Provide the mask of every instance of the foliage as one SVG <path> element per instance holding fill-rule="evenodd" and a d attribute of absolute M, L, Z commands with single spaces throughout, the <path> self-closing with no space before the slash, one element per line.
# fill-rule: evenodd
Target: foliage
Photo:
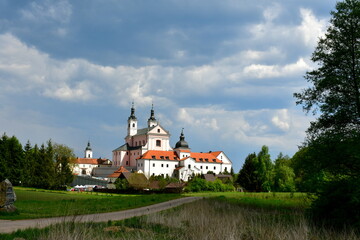
<path fill-rule="evenodd" d="M 355 179 L 350 178 L 333 181 L 329 184 L 325 185 L 324 189 L 319 196 L 313 203 L 311 212 L 312 216 L 316 221 L 317 223 L 339 227 L 342 227 L 351 225 L 359 229 L 360 229 L 360 214 L 356 214 L 360 212 L 360 179 L 359 177 Z"/>
<path fill-rule="evenodd" d="M 195 176 L 191 181 L 189 181 L 187 186 L 185 190 L 188 191 L 193 192 L 210 191 L 217 192 L 234 191 L 234 188 L 232 184 L 224 184 L 221 180 L 217 179 L 213 182 L 207 181 L 206 180 L 199 177 L 200 176 Z"/>
<path fill-rule="evenodd" d="M 256 168 L 256 155 L 257 154 L 253 153 L 247 156 L 245 160 L 244 164 L 238 175 L 236 183 L 240 184 L 239 185 L 247 190 L 254 191 L 260 191 L 261 187 L 260 181 L 258 178 Z"/>
<path fill-rule="evenodd" d="M 294 182 L 295 174 L 293 169 L 291 166 L 291 160 L 288 156 L 284 156 L 281 152 L 275 161 L 274 170 L 274 185 L 273 187 L 274 191 L 281 192 L 294 192 L 295 190 L 295 180 Z"/>
<path fill-rule="evenodd" d="M 248 155 L 246 159 L 242 169 L 240 170 L 239 175 L 236 182 L 249 191 L 271 191 L 273 184 L 273 164 L 270 158 L 269 150 L 267 146 L 262 146 L 262 148 L 257 155 L 254 153 Z"/>
<path fill-rule="evenodd" d="M 349 204 L 341 205 L 341 212 L 336 208 L 332 208 L 326 206 L 339 206 L 343 198 L 342 194 L 347 193 L 347 184 L 337 184 L 345 180 L 346 183 L 357 182 L 360 166 L 360 0 L 345 0 L 336 4 L 336 10 L 331 13 L 332 17 L 325 36 L 321 38 L 312 56 L 312 60 L 318 64 L 318 68 L 307 73 L 305 77 L 313 86 L 293 95 L 298 99 L 296 104 L 302 104 L 305 111 L 313 110 L 313 112 L 320 110 L 321 114 L 311 125 L 307 132 L 306 150 L 302 152 L 300 163 L 304 180 L 314 185 L 308 189 L 319 194 L 319 200 L 315 202 L 312 209 L 315 215 L 331 216 L 330 219 L 336 227 L 338 219 L 344 219 L 345 212 L 350 216 L 356 206 L 356 201 L 348 201 Z M 357 199 L 358 184 L 355 190 L 347 197 Z M 330 191 L 334 185 L 339 186 L 337 191 Z M 360 225 L 360 220 L 356 219 L 357 223 L 353 222 L 348 223 Z M 329 210 L 326 212 L 322 211 L 325 206 Z"/>
<path fill-rule="evenodd" d="M 61 144 L 53 143 L 49 140 L 46 146 L 43 143 L 39 148 L 36 144 L 33 148 L 28 140 L 24 148 L 24 149 L 16 137 L 14 136 L 10 138 L 4 134 L 0 140 L 0 180 L 7 178 L 11 181 L 14 186 L 29 186 L 48 189 L 53 188 L 58 188 L 72 182 L 73 177 L 70 164 L 75 157 L 73 150 L 66 146 Z"/>
<path fill-rule="evenodd" d="M 128 181 L 125 179 L 123 179 L 117 178 L 114 184 L 115 184 L 116 189 L 121 190 L 126 190 L 130 189 L 130 187 Z"/>

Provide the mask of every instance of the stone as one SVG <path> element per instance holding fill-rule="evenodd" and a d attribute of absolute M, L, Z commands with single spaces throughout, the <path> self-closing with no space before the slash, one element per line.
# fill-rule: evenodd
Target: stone
<path fill-rule="evenodd" d="M 16 195 L 13 189 L 11 182 L 7 179 L 1 182 L 0 183 L 0 211 L 5 212 L 12 212 L 16 211 L 16 206 L 15 208 L 14 203 L 16 200 Z"/>

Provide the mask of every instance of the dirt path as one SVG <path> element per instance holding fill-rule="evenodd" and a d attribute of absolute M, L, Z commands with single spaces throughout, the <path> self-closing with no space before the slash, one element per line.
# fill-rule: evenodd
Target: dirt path
<path fill-rule="evenodd" d="M 42 228 L 48 226 L 52 224 L 59 223 L 66 221 L 86 222 L 90 221 L 95 222 L 105 222 L 109 220 L 121 220 L 132 217 L 144 215 L 157 212 L 178 206 L 187 203 L 195 201 L 202 198 L 198 197 L 186 197 L 156 204 L 138 208 L 114 212 L 93 214 L 73 216 L 60 217 L 48 218 L 35 219 L 21 220 L 0 220 L 0 233 L 10 233 L 17 230 L 29 228 Z"/>

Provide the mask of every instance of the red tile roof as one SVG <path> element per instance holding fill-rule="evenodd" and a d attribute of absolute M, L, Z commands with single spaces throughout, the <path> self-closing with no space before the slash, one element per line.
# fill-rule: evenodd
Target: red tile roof
<path fill-rule="evenodd" d="M 117 178 L 119 177 L 121 173 L 125 172 L 129 172 L 127 169 L 122 166 L 113 173 L 108 176 L 108 178 Z"/>
<path fill-rule="evenodd" d="M 165 160 L 179 160 L 179 158 L 175 151 L 163 151 L 149 150 L 140 157 L 140 159 L 148 159 Z"/>
<path fill-rule="evenodd" d="M 77 158 L 75 161 L 76 164 L 89 164 L 96 165 L 101 164 L 101 162 L 100 164 L 98 160 L 100 159 L 90 158 Z"/>
<path fill-rule="evenodd" d="M 190 155 L 191 158 L 195 159 L 196 162 L 203 162 L 218 163 L 222 163 L 222 161 L 220 160 L 215 156 L 211 153 L 198 153 L 192 152 Z"/>
<path fill-rule="evenodd" d="M 146 159 L 167 160 L 184 160 L 188 158 L 188 157 L 181 159 L 180 159 L 175 151 L 163 151 L 149 150 L 140 157 L 139 159 Z M 192 152 L 191 151 L 190 156 L 192 158 L 197 162 L 221 163 L 223 162 L 217 158 L 213 153 L 198 153 Z M 214 154 L 219 153 L 221 152 L 215 152 L 216 153 Z"/>

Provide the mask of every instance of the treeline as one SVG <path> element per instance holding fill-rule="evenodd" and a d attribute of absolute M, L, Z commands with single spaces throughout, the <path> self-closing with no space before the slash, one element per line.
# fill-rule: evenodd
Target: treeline
<path fill-rule="evenodd" d="M 0 138 L 0 180 L 9 179 L 13 185 L 50 189 L 59 189 L 72 182 L 73 178 L 70 164 L 75 158 L 73 150 L 66 146 L 61 144 L 54 143 L 50 140 L 46 142 L 46 147 L 43 143 L 40 147 L 36 144 L 32 147 L 29 140 L 24 147 L 15 136 L 9 137 L 5 134 Z"/>
<path fill-rule="evenodd" d="M 273 162 L 271 158 L 268 147 L 264 145 L 258 154 L 254 153 L 249 154 L 246 158 L 242 168 L 237 176 L 236 183 L 247 191 L 266 192 L 270 191 L 281 192 L 293 192 L 306 189 L 302 186 L 302 181 L 300 167 L 296 164 L 293 159 L 286 155 L 284 156 L 281 152 Z M 298 168 L 294 167 L 298 166 Z"/>

